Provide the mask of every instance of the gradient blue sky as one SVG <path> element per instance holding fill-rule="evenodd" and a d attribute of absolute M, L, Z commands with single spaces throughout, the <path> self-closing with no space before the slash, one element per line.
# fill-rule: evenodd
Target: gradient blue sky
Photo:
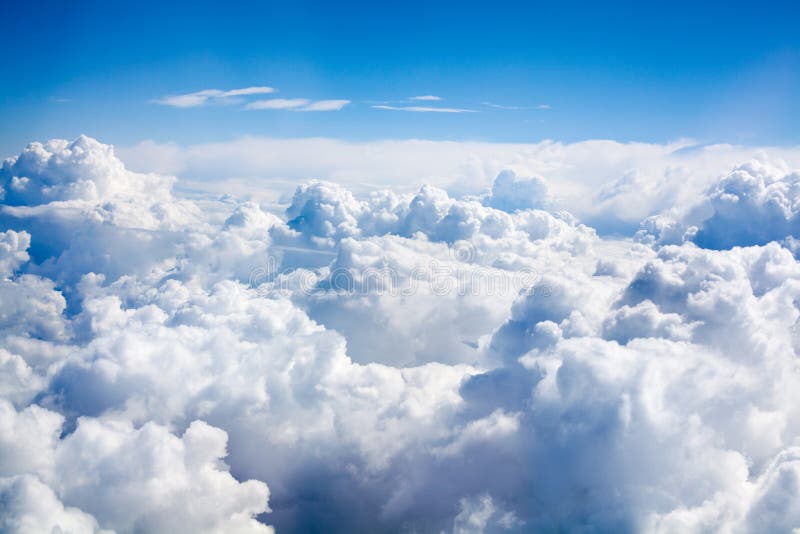
<path fill-rule="evenodd" d="M 413 138 L 498 141 L 577 140 L 596 138 L 661 142 L 689 136 L 702 142 L 787 145 L 800 143 L 800 9 L 798 2 L 651 2 L 590 4 L 567 2 L 400 3 L 306 2 L 259 3 L 187 2 L 167 6 L 146 2 L 52 2 L 3 2 L 0 30 L 3 81 L 0 85 L 0 150 L 3 156 L 15 153 L 29 141 L 87 133 L 106 142 L 129 145 L 145 139 L 183 143 L 226 140 L 246 135 L 278 137 L 328 137 L 356 140 Z M 178 109 L 153 102 L 160 97 L 209 89 L 227 90 L 264 84 L 279 91 L 229 104 Z M 346 99 L 352 102 L 339 111 L 315 112 L 243 109 L 247 102 L 260 98 Z M 471 113 L 429 113 L 374 109 L 374 105 L 406 106 L 421 105 L 475 110 Z M 413 104 L 405 99 L 417 95 L 438 95 L 443 100 Z M 503 109 L 485 103 L 518 108 Z"/>

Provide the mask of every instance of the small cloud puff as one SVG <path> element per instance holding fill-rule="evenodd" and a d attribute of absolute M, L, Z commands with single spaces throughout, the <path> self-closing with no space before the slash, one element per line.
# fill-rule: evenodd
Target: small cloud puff
<path fill-rule="evenodd" d="M 505 170 L 498 175 L 493 183 L 490 195 L 484 199 L 484 204 L 508 212 L 530 209 L 547 209 L 552 207 L 553 201 L 547 183 L 540 177 L 524 178 L 519 178 L 513 171 Z"/>

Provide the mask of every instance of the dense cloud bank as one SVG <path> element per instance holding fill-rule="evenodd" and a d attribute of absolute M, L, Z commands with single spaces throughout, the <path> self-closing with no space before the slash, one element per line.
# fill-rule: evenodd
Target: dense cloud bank
<path fill-rule="evenodd" d="M 485 194 L 455 198 L 437 187 L 425 186 L 413 193 L 378 191 L 358 195 L 331 182 L 309 182 L 297 188 L 281 216 L 230 196 L 184 199 L 172 191 L 173 178 L 127 171 L 110 147 L 83 136 L 71 142 L 34 143 L 0 171 L 0 531 L 17 532 L 350 532 L 782 532 L 800 528 L 800 265 L 796 262 L 800 176 L 777 163 L 747 162 L 732 168 L 695 199 L 643 220 L 639 232 L 626 238 L 605 239 L 559 207 L 545 179 L 503 172 Z"/>

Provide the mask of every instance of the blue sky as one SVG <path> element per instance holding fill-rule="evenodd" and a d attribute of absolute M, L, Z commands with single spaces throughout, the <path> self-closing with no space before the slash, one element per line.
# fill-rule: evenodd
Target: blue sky
<path fill-rule="evenodd" d="M 470 3 L 289 2 L 240 4 L 196 2 L 162 6 L 156 3 L 46 2 L 42 5 L 6 2 L 0 20 L 3 82 L 0 86 L 0 151 L 11 155 L 31 140 L 88 134 L 106 142 L 129 145 L 145 139 L 183 143 L 226 140 L 246 135 L 278 137 L 327 137 L 356 140 L 416 138 L 523 142 L 550 139 L 569 141 L 597 138 L 659 142 L 686 137 L 705 142 L 788 145 L 800 142 L 800 66 L 799 7 L 789 2 L 726 3 L 625 3 L 605 4 L 512 2 Z M 157 103 L 161 98 L 211 89 L 226 91 L 254 86 L 275 88 L 276 92 L 236 98 L 211 98 L 202 106 L 180 108 Z M 348 100 L 338 111 L 299 112 L 299 99 L 307 101 Z M 293 110 L 247 110 L 249 102 L 276 98 L 292 100 Z M 449 107 L 470 112 L 446 113 L 374 108 Z M 434 94 L 442 100 L 412 101 L 409 97 Z"/>

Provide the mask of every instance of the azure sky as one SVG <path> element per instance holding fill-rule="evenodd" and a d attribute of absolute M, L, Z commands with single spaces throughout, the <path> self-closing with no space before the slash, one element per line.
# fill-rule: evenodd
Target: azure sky
<path fill-rule="evenodd" d="M 0 19 L 0 51 L 4 79 L 0 87 L 0 150 L 3 156 L 14 154 L 31 139 L 72 138 L 83 132 L 116 144 L 131 145 L 146 139 L 184 143 L 216 141 L 246 136 L 284 137 L 326 137 L 349 140 L 404 139 L 466 140 L 525 142 L 547 139 L 570 141 L 596 138 L 661 142 L 689 137 L 702 142 L 788 145 L 800 142 L 800 37 L 797 31 L 800 10 L 794 2 L 764 2 L 744 6 L 733 2 L 604 3 L 556 2 L 429 3 L 425 2 L 255 2 L 234 7 L 222 2 L 135 3 L 83 2 L 4 2 Z"/>

